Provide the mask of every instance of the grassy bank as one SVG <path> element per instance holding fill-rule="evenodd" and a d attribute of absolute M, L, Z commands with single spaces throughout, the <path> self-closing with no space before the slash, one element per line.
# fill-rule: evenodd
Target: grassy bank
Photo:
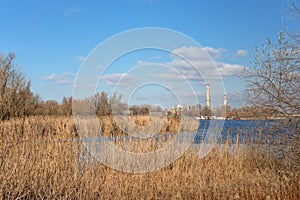
<path fill-rule="evenodd" d="M 54 117 L 32 117 L 24 120 L 20 119 L 1 122 L 0 131 L 0 198 L 5 199 L 129 199 L 300 199 L 300 169 L 283 157 L 279 158 L 271 157 L 267 149 L 251 148 L 251 142 L 247 143 L 248 147 L 244 151 L 237 149 L 233 153 L 229 153 L 229 148 L 225 146 L 213 149 L 205 158 L 199 158 L 191 149 L 172 164 L 160 170 L 154 172 L 141 174 L 127 173 L 117 171 L 98 163 L 80 169 L 78 158 L 78 150 L 83 147 L 77 142 L 70 142 L 78 137 L 72 118 Z M 294 146 L 297 151 L 298 146 Z"/>

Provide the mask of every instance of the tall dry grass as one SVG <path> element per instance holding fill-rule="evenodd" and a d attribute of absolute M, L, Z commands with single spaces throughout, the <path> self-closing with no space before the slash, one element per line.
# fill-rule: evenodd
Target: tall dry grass
<path fill-rule="evenodd" d="M 114 116 L 103 116 L 98 118 L 92 118 L 86 117 L 86 119 L 80 118 L 78 123 L 89 123 L 90 125 L 86 127 L 96 129 L 95 124 L 98 124 L 102 131 L 103 135 L 108 136 L 115 136 L 135 134 L 135 135 L 143 133 L 147 134 L 150 133 L 167 133 L 188 132 L 197 131 L 199 124 L 197 120 L 193 119 L 189 119 L 179 118 L 177 119 L 170 117 L 163 116 L 165 117 L 143 115 L 125 116 L 119 115 L 121 116 L 116 115 Z"/>
<path fill-rule="evenodd" d="M 96 162 L 92 162 L 82 167 L 77 153 L 82 150 L 82 145 L 76 141 L 76 132 L 71 118 L 53 117 L 32 117 L 30 118 L 0 122 L 0 199 L 300 199 L 300 172 L 282 158 L 278 159 L 270 154 L 266 148 L 260 148 L 259 144 L 252 148 L 250 143 L 242 150 L 237 148 L 234 152 L 230 151 L 229 145 L 220 146 L 215 148 L 204 158 L 200 158 L 191 150 L 187 151 L 184 155 L 168 166 L 160 170 L 149 173 L 137 174 L 117 171 Z"/>

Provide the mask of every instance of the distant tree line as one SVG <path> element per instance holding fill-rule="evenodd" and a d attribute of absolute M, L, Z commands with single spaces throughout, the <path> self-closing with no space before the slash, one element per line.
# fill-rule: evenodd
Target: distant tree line
<path fill-rule="evenodd" d="M 150 111 L 149 113 L 149 108 L 148 108 L 144 106 L 133 106 L 129 108 L 130 114 L 133 115 L 149 115 Z"/>
<path fill-rule="evenodd" d="M 270 109 L 269 107 L 261 107 L 259 108 L 255 106 L 251 105 L 241 107 L 237 108 L 232 108 L 228 105 L 225 106 L 222 106 L 210 109 L 209 109 L 205 106 L 201 107 L 200 105 L 199 109 L 191 110 L 183 109 L 181 113 L 185 116 L 194 117 L 204 116 L 203 117 L 207 116 L 210 117 L 214 116 L 219 117 L 223 117 L 229 119 L 254 118 L 253 119 L 258 118 L 263 119 L 267 119 L 271 117 L 284 117 L 284 116 L 281 112 L 275 111 L 274 113 L 274 109 Z"/>
<path fill-rule="evenodd" d="M 24 117 L 34 115 L 64 115 L 68 116 L 72 115 L 72 97 L 63 97 L 61 104 L 55 100 L 49 100 L 45 101 L 40 99 L 38 95 L 33 94 L 30 87 L 31 83 L 17 68 L 16 64 L 14 62 L 15 56 L 12 52 L 5 57 L 0 54 L 0 121 L 11 119 L 9 118 Z M 112 112 L 112 104 L 118 104 L 118 109 L 126 109 L 126 105 L 120 103 L 121 97 L 114 94 L 109 98 L 106 92 L 100 92 L 102 93 L 97 93 L 91 98 L 94 100 L 95 106 L 96 115 L 101 116 L 106 115 L 110 115 Z"/>
<path fill-rule="evenodd" d="M 269 107 L 259 107 L 261 108 L 251 105 L 253 106 L 245 106 L 237 108 L 232 108 L 228 105 L 226 106 L 218 107 L 212 110 L 212 115 L 224 117 L 228 119 L 239 119 L 243 118 L 256 119 L 267 119 L 273 117 L 283 117 L 285 116 L 281 113 L 277 111 L 274 112 L 274 109 L 270 109 Z"/>

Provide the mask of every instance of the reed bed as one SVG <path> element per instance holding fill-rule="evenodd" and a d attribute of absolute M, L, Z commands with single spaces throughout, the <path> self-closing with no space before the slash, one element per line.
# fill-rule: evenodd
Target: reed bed
<path fill-rule="evenodd" d="M 157 171 L 146 173 L 127 173 L 113 169 L 102 164 L 96 160 L 87 162 L 82 166 L 82 160 L 86 159 L 78 154 L 84 149 L 83 143 L 78 140 L 78 134 L 74 126 L 72 118 L 39 116 L 22 119 L 18 119 L 0 122 L 0 199 L 300 199 L 300 175 L 299 168 L 295 167 L 295 163 L 290 162 L 288 157 L 277 157 L 270 154 L 270 150 L 256 145 L 254 149 L 251 142 L 246 142 L 244 149 L 235 148 L 232 152 L 229 143 L 222 146 L 216 146 L 207 156 L 200 158 L 192 148 L 185 152 L 181 157 L 171 164 Z M 152 150 L 153 143 L 149 142 L 148 144 L 143 144 L 142 152 Z M 297 141 L 293 139 L 294 143 L 291 147 L 296 153 L 299 148 Z M 122 146 L 122 140 L 117 140 L 118 145 Z M 141 146 L 136 145 L 132 150 Z"/>

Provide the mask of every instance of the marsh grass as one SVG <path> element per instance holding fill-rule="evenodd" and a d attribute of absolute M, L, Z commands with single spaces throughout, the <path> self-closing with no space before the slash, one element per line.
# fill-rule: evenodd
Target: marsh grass
<path fill-rule="evenodd" d="M 247 142 L 244 149 L 236 148 L 231 152 L 229 142 L 222 146 L 217 146 L 205 157 L 200 159 L 191 148 L 173 163 L 162 169 L 149 173 L 126 173 L 112 169 L 96 161 L 88 162 L 84 166 L 80 165 L 80 158 L 77 153 L 83 149 L 82 143 L 78 142 L 72 119 L 59 117 L 33 117 L 25 119 L 18 119 L 0 122 L 0 199 L 300 199 L 300 186 L 299 169 L 286 158 L 273 156 L 265 147 Z M 300 150 L 297 141 L 292 141 L 296 144 L 291 145 L 295 152 Z M 151 150 L 151 142 L 148 149 Z"/>

